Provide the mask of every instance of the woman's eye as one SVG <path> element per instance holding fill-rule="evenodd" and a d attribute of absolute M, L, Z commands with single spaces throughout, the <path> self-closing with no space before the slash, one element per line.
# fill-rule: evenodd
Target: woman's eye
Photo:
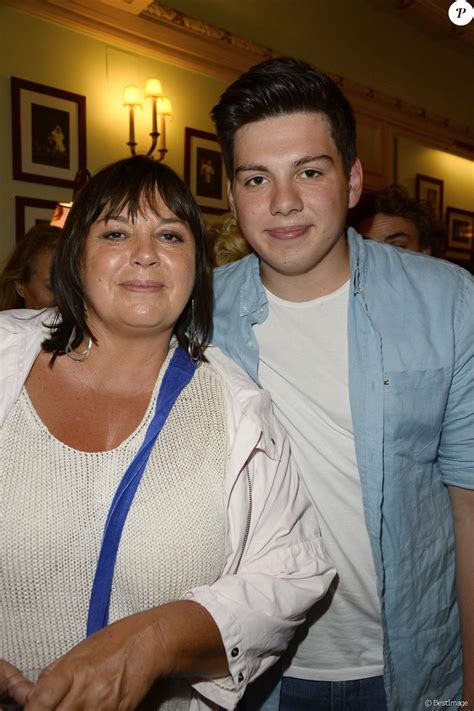
<path fill-rule="evenodd" d="M 166 242 L 182 242 L 183 240 L 180 234 L 179 234 L 175 232 L 165 232 L 160 235 L 161 238 Z"/>
<path fill-rule="evenodd" d="M 126 233 L 116 230 L 111 230 L 104 233 L 103 236 L 104 239 L 108 239 L 112 241 L 115 241 L 120 239 L 124 237 Z"/>

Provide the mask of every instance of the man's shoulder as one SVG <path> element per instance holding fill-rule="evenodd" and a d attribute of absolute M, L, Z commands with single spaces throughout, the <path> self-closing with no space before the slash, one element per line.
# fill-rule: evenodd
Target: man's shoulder
<path fill-rule="evenodd" d="M 439 291 L 441 287 L 458 289 L 462 284 L 469 288 L 474 288 L 474 280 L 471 274 L 461 267 L 450 262 L 423 254 L 378 243 L 374 241 L 366 240 L 367 268 L 372 268 L 377 276 L 386 276 L 393 282 L 394 277 L 417 286 L 423 285 L 429 291 Z M 376 279 L 377 283 L 381 286 L 381 279 Z"/>
<path fill-rule="evenodd" d="M 255 254 L 250 254 L 240 259 L 217 268 L 213 270 L 214 288 L 216 289 L 221 288 L 225 283 L 226 289 L 230 283 L 240 284 L 251 275 L 253 274 L 255 269 L 258 269 L 258 259 Z"/>

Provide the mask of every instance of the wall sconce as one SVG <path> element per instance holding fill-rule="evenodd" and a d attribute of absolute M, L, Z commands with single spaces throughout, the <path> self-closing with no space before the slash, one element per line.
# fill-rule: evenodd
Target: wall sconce
<path fill-rule="evenodd" d="M 155 159 L 162 162 L 167 151 L 166 144 L 166 117 L 172 116 L 171 102 L 168 98 L 163 96 L 161 82 L 155 78 L 146 79 L 145 88 L 145 98 L 151 98 L 152 102 L 152 130 L 149 134 L 152 140 L 151 145 L 146 155 L 151 157 L 156 147 L 159 153 L 159 158 Z M 134 112 L 136 106 L 142 106 L 141 100 L 138 88 L 134 86 L 126 86 L 124 90 L 123 105 L 129 107 L 129 139 L 127 143 L 132 155 L 136 155 L 136 148 L 138 144 L 135 140 L 135 116 Z"/>

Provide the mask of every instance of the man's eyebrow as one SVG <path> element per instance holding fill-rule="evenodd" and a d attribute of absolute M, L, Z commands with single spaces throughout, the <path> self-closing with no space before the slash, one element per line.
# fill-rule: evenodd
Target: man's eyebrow
<path fill-rule="evenodd" d="M 330 156 L 325 154 L 317 155 L 310 156 L 312 155 L 305 156 L 299 159 L 294 162 L 294 167 L 299 167 L 306 164 L 311 162 L 324 161 L 334 163 L 334 159 Z"/>
<path fill-rule="evenodd" d="M 299 158 L 292 163 L 292 167 L 300 167 L 311 162 L 324 161 L 333 163 L 334 161 L 332 157 L 325 154 L 319 155 L 309 155 Z M 249 172 L 247 171 L 258 172 L 269 172 L 269 168 L 263 164 L 251 163 L 238 166 L 233 173 Z"/>
<path fill-rule="evenodd" d="M 236 174 L 242 172 L 250 171 L 263 172 L 268 172 L 268 167 L 265 166 L 261 164 L 249 164 L 245 165 L 242 165 L 237 167 L 234 172 Z"/>

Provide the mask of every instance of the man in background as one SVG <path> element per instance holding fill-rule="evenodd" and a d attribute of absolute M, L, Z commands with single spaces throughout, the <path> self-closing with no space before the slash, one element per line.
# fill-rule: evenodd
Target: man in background
<path fill-rule="evenodd" d="M 355 122 L 351 107 L 334 82 L 305 63 L 281 57 L 254 66 L 225 91 L 212 113 L 228 173 L 230 207 L 254 253 L 215 271 L 214 341 L 271 393 L 275 410 L 290 435 L 293 453 L 307 489 L 318 511 L 325 543 L 339 573 L 337 585 L 314 610 L 304 636 L 285 663 L 284 676 L 271 691 L 265 679 L 249 694 L 248 707 L 291 711 L 418 711 L 430 702 L 474 697 L 474 570 L 471 557 L 474 544 L 473 283 L 469 275 L 458 267 L 411 252 L 386 248 L 345 227 L 348 208 L 356 205 L 362 189 L 362 169 L 356 154 Z M 462 666 L 461 631 L 464 650 L 464 690 Z"/>
<path fill-rule="evenodd" d="M 359 202 L 348 214 L 348 224 L 352 226 L 361 234 L 370 239 L 402 248 L 430 255 L 434 238 L 439 232 L 439 227 L 429 204 L 414 200 L 403 186 L 394 185 L 377 191 L 368 192 L 362 196 Z"/>

